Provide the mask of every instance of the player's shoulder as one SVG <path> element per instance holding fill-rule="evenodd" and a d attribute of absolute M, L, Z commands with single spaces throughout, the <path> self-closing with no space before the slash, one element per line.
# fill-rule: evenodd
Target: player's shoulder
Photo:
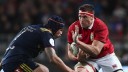
<path fill-rule="evenodd" d="M 45 28 L 44 27 L 42 24 L 39 24 L 35 25 L 31 25 L 31 27 L 33 27 L 42 32 L 47 32 L 51 33 L 51 31 L 49 29 Z"/>
<path fill-rule="evenodd" d="M 34 25 L 28 25 L 31 27 L 35 28 L 39 28 L 43 26 L 42 24 L 36 24 Z"/>
<path fill-rule="evenodd" d="M 95 17 L 94 26 L 96 28 L 107 28 L 107 24 L 106 26 L 105 22 L 102 22 L 104 21 L 99 18 Z"/>
<path fill-rule="evenodd" d="M 37 24 L 35 25 L 31 25 L 27 26 L 27 27 L 35 29 L 36 31 L 37 32 L 43 34 L 41 33 L 47 34 L 45 33 L 50 34 L 52 34 L 51 30 L 50 30 L 46 28 L 44 28 L 43 24 Z"/>
<path fill-rule="evenodd" d="M 37 30 L 42 26 L 40 24 L 36 24 L 34 25 L 29 25 L 24 27 L 24 28 Z"/>
<path fill-rule="evenodd" d="M 40 30 L 41 32 L 48 33 L 52 34 L 52 31 L 46 28 L 41 27 Z"/>

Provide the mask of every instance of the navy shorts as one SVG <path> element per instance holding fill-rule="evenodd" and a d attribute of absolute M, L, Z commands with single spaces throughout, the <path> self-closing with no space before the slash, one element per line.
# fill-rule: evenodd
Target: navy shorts
<path fill-rule="evenodd" d="M 39 65 L 32 60 L 30 59 L 25 59 L 21 61 L 11 62 L 7 63 L 3 65 L 2 66 L 3 71 L 4 69 L 4 72 L 33 72 L 34 68 L 35 70 Z"/>

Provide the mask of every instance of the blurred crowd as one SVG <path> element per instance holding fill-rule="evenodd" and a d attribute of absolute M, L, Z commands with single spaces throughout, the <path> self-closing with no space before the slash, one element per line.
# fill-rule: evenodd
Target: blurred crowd
<path fill-rule="evenodd" d="M 66 37 L 68 26 L 73 22 L 78 19 L 78 14 L 77 16 L 78 8 L 80 5 L 90 3 L 88 4 L 93 4 L 95 8 L 95 16 L 98 17 L 104 21 L 107 25 L 109 29 L 110 33 L 110 38 L 115 47 L 115 51 L 118 57 L 123 65 L 128 65 L 128 0 L 0 0 L 0 61 L 1 59 L 3 54 L 9 43 L 19 30 L 28 25 L 35 24 L 46 24 L 47 22 L 47 18 L 51 15 L 56 14 L 63 17 L 65 21 L 66 25 L 66 27 L 64 31 L 63 36 L 56 41 L 57 49 L 57 53 L 61 58 L 66 59 L 65 57 L 66 47 L 67 37 Z M 38 59 L 41 58 L 40 56 Z"/>

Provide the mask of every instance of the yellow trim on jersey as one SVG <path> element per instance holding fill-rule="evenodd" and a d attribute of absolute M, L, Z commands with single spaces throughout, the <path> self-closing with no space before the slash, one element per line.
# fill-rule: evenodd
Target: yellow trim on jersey
<path fill-rule="evenodd" d="M 23 63 L 23 64 L 20 65 L 21 68 L 26 72 L 33 72 L 33 70 L 27 65 Z"/>
<path fill-rule="evenodd" d="M 20 66 L 25 72 L 29 72 L 24 66 L 20 65 Z"/>
<path fill-rule="evenodd" d="M 40 28 L 40 29 L 42 32 L 49 31 L 47 32 L 52 33 L 52 31 L 48 29 L 44 28 Z"/>
<path fill-rule="evenodd" d="M 32 71 L 33 71 L 29 66 L 23 63 L 26 67 Z"/>

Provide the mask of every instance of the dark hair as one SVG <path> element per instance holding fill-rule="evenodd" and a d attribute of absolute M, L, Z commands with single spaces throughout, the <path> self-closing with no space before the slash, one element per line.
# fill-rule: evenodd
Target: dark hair
<path fill-rule="evenodd" d="M 83 11 L 94 12 L 94 6 L 90 4 L 85 4 L 81 6 L 80 5 L 79 10 Z"/>

